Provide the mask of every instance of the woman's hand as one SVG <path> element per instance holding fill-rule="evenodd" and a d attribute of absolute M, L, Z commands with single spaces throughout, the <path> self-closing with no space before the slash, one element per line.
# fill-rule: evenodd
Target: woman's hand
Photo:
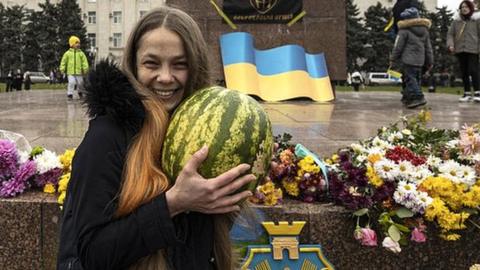
<path fill-rule="evenodd" d="M 448 48 L 448 52 L 450 53 L 454 53 L 454 47 L 450 46 Z"/>
<path fill-rule="evenodd" d="M 197 171 L 202 162 L 206 159 L 208 152 L 208 148 L 204 146 L 192 156 L 178 176 L 174 185 L 166 193 L 166 198 L 171 216 L 187 211 L 193 211 L 210 214 L 218 214 L 231 212 L 240 210 L 240 207 L 236 204 L 253 194 L 249 191 L 245 191 L 238 193 L 233 193 L 238 189 L 252 181 L 256 178 L 253 174 L 244 175 L 251 167 L 247 164 L 242 164 L 235 167 L 217 177 L 210 179 L 203 178 Z"/>

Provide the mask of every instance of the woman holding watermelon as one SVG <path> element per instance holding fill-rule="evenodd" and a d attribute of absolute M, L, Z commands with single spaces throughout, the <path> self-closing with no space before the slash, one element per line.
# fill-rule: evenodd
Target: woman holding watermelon
<path fill-rule="evenodd" d="M 207 47 L 198 26 L 189 15 L 177 9 L 162 7 L 147 14 L 135 26 L 126 45 L 121 70 L 109 61 L 101 62 L 89 75 L 86 100 L 90 119 L 89 127 L 82 142 L 77 149 L 72 166 L 72 173 L 65 201 L 58 259 L 58 269 L 230 269 L 234 266 L 228 232 L 228 222 L 211 214 L 228 214 L 240 210 L 238 203 L 251 196 L 251 191 L 233 192 L 256 178 L 250 174 L 244 175 L 249 169 L 249 165 L 242 164 L 215 178 L 205 179 L 197 173 L 197 169 L 206 157 L 209 150 L 205 146 L 193 155 L 172 186 L 159 166 L 160 154 L 169 115 L 179 103 L 197 89 L 209 86 L 209 70 L 207 62 Z"/>

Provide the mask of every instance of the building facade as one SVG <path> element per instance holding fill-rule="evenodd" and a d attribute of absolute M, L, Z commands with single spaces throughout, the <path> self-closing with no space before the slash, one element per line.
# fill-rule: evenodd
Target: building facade
<path fill-rule="evenodd" d="M 82 11 L 81 15 L 87 30 L 87 35 L 90 40 L 90 46 L 88 53 L 92 54 L 98 59 L 108 57 L 119 61 L 130 32 L 136 22 L 146 13 L 151 9 L 165 4 L 165 0 L 77 0 Z M 24 5 L 26 9 L 39 10 L 38 4 L 46 0 L 0 0 L 4 6 Z M 49 0 L 53 5 L 61 1 L 59 0 Z"/>

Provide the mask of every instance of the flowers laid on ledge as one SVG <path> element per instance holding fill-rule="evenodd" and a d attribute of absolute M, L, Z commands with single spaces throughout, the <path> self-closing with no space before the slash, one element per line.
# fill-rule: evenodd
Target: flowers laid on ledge
<path fill-rule="evenodd" d="M 59 157 L 53 152 L 41 147 L 36 147 L 32 149 L 30 153 L 18 150 L 14 142 L 6 139 L 0 139 L 0 197 L 6 198 L 16 196 L 31 188 L 39 188 L 48 193 L 52 193 L 56 192 L 59 185 L 59 181 L 62 175 L 69 170 L 65 167 L 70 167 L 72 153 L 69 157 L 62 157 L 67 154 L 69 150 L 64 155 Z"/>
<path fill-rule="evenodd" d="M 357 223 L 353 236 L 364 246 L 378 246 L 377 231 L 383 236 L 381 246 L 395 253 L 401 252 L 401 247 L 409 242 L 424 243 L 428 238 L 427 223 L 433 224 L 432 228 L 436 228 L 440 237 L 446 240 L 458 240 L 462 235 L 462 231 L 469 226 L 480 228 L 478 224 L 478 212 L 480 208 L 480 125 L 463 126 L 461 130 L 426 128 L 426 124 L 431 118 L 429 111 L 423 111 L 419 114 L 411 117 L 405 117 L 399 122 L 380 129 L 376 136 L 339 150 L 330 158 L 324 161 L 328 166 L 321 171 L 322 161 L 313 162 L 316 156 L 298 157 L 289 143 L 290 136 L 275 137 L 280 146 L 273 159 L 271 172 L 264 183 L 257 188 L 254 201 L 269 205 L 280 203 L 283 195 L 306 202 L 323 201 L 332 201 L 352 211 Z"/>

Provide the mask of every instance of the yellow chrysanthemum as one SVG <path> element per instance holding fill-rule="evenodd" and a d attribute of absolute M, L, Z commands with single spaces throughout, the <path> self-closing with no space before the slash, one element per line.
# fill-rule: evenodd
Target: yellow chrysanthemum
<path fill-rule="evenodd" d="M 57 202 L 61 205 L 63 205 L 66 195 L 66 192 L 61 192 L 57 200 Z"/>
<path fill-rule="evenodd" d="M 369 163 L 373 165 L 378 161 L 382 159 L 382 156 L 381 155 L 377 153 L 378 154 L 370 154 L 367 159 L 369 160 L 367 161 L 371 162 Z"/>
<path fill-rule="evenodd" d="M 463 199 L 463 205 L 464 205 L 468 207 L 475 208 L 480 206 L 480 186 L 479 186 L 476 185 L 471 187 L 470 191 L 464 194 Z"/>
<path fill-rule="evenodd" d="M 304 173 L 319 173 L 320 171 L 320 169 L 316 164 L 311 156 L 306 156 L 306 157 L 302 159 L 298 162 L 298 167 L 299 165 L 300 169 L 298 172 L 298 176 L 303 176 Z"/>
<path fill-rule="evenodd" d="M 299 195 L 299 190 L 298 183 L 295 181 L 288 181 L 284 179 L 283 181 L 282 179 L 282 184 L 285 189 L 286 192 L 290 195 L 296 197 Z"/>
<path fill-rule="evenodd" d="M 378 188 L 384 184 L 383 180 L 377 175 L 373 167 L 369 165 L 367 165 L 367 172 L 366 174 L 369 179 L 369 182 L 374 186 Z"/>
<path fill-rule="evenodd" d="M 462 237 L 458 234 L 452 233 L 448 234 L 440 234 L 440 237 L 445 240 L 450 241 L 455 241 L 460 239 Z"/>
<path fill-rule="evenodd" d="M 59 158 L 60 161 L 63 167 L 63 170 L 66 171 L 71 171 L 71 164 L 75 151 L 75 149 L 67 149 Z"/>
<path fill-rule="evenodd" d="M 58 192 L 62 192 L 67 190 L 67 188 L 70 177 L 71 174 L 69 173 L 65 173 L 67 174 L 63 174 L 60 179 L 58 185 Z"/>
<path fill-rule="evenodd" d="M 55 191 L 55 186 L 53 184 L 49 183 L 47 183 L 44 187 L 43 192 L 48 193 L 55 193 L 56 189 Z"/>

